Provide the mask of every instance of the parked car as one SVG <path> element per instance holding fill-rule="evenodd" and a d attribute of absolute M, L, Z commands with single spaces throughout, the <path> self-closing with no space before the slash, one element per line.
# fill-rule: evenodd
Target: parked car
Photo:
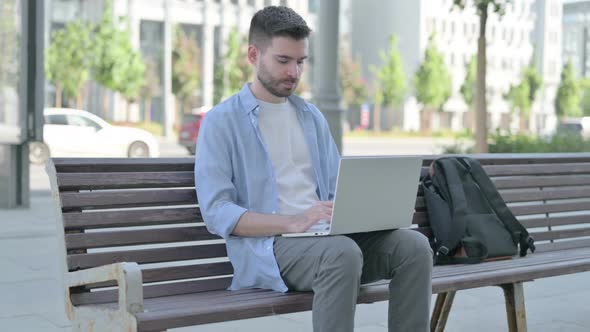
<path fill-rule="evenodd" d="M 581 118 L 570 118 L 562 119 L 558 125 L 556 131 L 560 134 L 566 134 L 578 136 L 585 139 L 590 139 L 590 117 L 583 117 Z"/>
<path fill-rule="evenodd" d="M 183 146 L 187 149 L 190 154 L 195 154 L 196 143 L 201 123 L 206 113 L 210 108 L 205 106 L 191 110 L 193 112 L 189 114 L 184 114 L 182 120 L 179 132 L 178 141 L 179 145 Z"/>
<path fill-rule="evenodd" d="M 44 113 L 43 142 L 29 142 L 29 154 L 31 163 L 42 164 L 50 157 L 159 157 L 158 142 L 151 133 L 137 128 L 117 126 L 112 125 L 96 115 L 82 110 L 59 108 L 45 108 Z"/>

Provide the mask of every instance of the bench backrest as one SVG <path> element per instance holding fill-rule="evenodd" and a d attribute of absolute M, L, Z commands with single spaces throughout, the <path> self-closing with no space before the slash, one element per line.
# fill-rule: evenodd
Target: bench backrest
<path fill-rule="evenodd" d="M 228 260 L 223 240 L 207 231 L 202 221 L 194 188 L 194 160 L 189 158 L 131 159 L 54 159 L 47 167 L 52 183 L 53 192 L 59 203 L 65 271 L 73 271 L 118 262 L 138 262 L 143 270 L 144 294 L 145 298 L 204 291 L 225 289 L 229 284 L 233 270 Z M 485 155 L 473 156 L 481 162 L 513 212 L 529 230 L 537 242 L 539 251 L 590 246 L 590 154 L 545 155 Z M 114 302 L 117 296 L 113 283 L 103 283 L 73 290 L 71 298 L 74 304 Z M 431 237 L 430 230 L 423 199 L 418 191 L 413 223 L 417 230 Z M 424 162 L 423 175 L 433 156 L 426 156 Z"/>

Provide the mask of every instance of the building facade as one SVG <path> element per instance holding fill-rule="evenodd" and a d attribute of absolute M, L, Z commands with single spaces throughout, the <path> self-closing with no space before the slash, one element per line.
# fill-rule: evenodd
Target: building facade
<path fill-rule="evenodd" d="M 270 5 L 283 5 L 291 7 L 305 18 L 313 30 L 316 25 L 313 12 L 317 10 L 318 1 L 276 0 L 113 0 L 113 17 L 126 17 L 124 28 L 130 31 L 132 43 L 135 49 L 140 50 L 144 59 L 155 64 L 160 86 L 150 103 L 141 102 L 133 104 L 128 108 L 122 97 L 117 94 L 110 94 L 108 99 L 103 99 L 101 88 L 94 83 L 90 83 L 86 93 L 84 108 L 94 113 L 102 114 L 103 102 L 108 102 L 106 118 L 115 121 L 141 121 L 145 116 L 148 104 L 151 120 L 163 124 L 165 136 L 173 137 L 174 113 L 177 107 L 171 89 L 171 58 L 173 32 L 176 27 L 180 27 L 190 38 L 194 38 L 199 48 L 202 63 L 200 88 L 194 91 L 192 107 L 208 108 L 214 104 L 214 67 L 219 64 L 223 65 L 223 58 L 227 51 L 227 41 L 231 31 L 235 28 L 241 36 L 247 36 L 251 17 L 257 10 Z M 96 23 L 100 18 L 105 0 L 50 0 L 47 23 L 51 31 L 63 27 L 67 22 L 80 18 Z M 47 98 L 50 105 L 55 93 L 49 85 Z"/>
<path fill-rule="evenodd" d="M 453 0 L 421 0 L 415 1 L 393 0 L 369 0 L 360 2 L 351 1 L 351 53 L 362 58 L 364 74 L 370 81 L 374 79 L 370 66 L 380 66 L 379 50 L 387 50 L 390 35 L 397 35 L 399 52 L 403 61 L 409 89 L 408 96 L 402 108 L 402 128 L 408 130 L 419 130 L 419 114 L 421 107 L 413 96 L 413 77 L 421 62 L 430 36 L 434 34 L 434 39 L 438 49 L 442 52 L 452 77 L 453 94 L 443 107 L 443 111 L 435 114 L 433 120 L 433 129 L 449 129 L 457 131 L 470 126 L 469 106 L 458 91 L 465 78 L 467 64 L 477 52 L 477 42 L 479 31 L 479 19 L 471 2 L 463 11 L 453 7 Z M 503 17 L 493 14 L 489 15 L 486 33 L 487 51 L 487 83 L 488 125 L 492 130 L 496 128 L 511 129 L 518 128 L 517 117 L 511 113 L 510 108 L 504 97 L 511 85 L 520 83 L 522 69 L 530 63 L 536 46 L 540 45 L 538 53 L 542 63 L 537 64 L 540 69 L 549 69 L 549 63 L 560 64 L 559 52 L 549 45 L 549 34 L 558 49 L 561 32 L 558 22 L 561 18 L 561 12 L 553 13 L 546 9 L 554 4 L 560 5 L 559 0 L 517 0 L 508 6 Z M 546 119 L 551 116 L 553 76 L 549 75 L 549 81 L 544 86 L 543 101 L 534 105 L 531 120 L 531 129 L 539 133 L 552 122 Z"/>
<path fill-rule="evenodd" d="M 576 77 L 590 77 L 590 1 L 586 0 L 565 0 L 563 6 L 563 62 L 571 61 L 573 66 Z"/>

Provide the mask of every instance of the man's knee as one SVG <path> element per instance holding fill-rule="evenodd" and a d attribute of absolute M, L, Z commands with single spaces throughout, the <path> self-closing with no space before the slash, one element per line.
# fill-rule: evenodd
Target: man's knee
<path fill-rule="evenodd" d="M 394 231 L 395 241 L 399 241 L 397 247 L 398 252 L 397 257 L 404 259 L 411 259 L 411 260 L 428 262 L 428 264 L 432 264 L 432 257 L 433 253 L 427 237 L 417 231 L 404 229 L 401 229 Z"/>
<path fill-rule="evenodd" d="M 329 242 L 323 254 L 322 260 L 326 267 L 330 266 L 339 270 L 344 273 L 358 274 L 359 276 L 362 270 L 363 260 L 362 252 L 358 245 L 354 241 L 347 237 L 341 236 L 337 236 L 326 238 L 326 241 Z"/>

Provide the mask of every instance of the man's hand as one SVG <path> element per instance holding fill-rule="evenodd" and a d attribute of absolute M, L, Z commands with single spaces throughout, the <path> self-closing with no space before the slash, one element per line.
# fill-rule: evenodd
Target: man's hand
<path fill-rule="evenodd" d="M 232 235 L 239 236 L 247 236 L 251 237 L 262 236 L 274 236 L 287 233 L 298 233 L 307 231 L 311 226 L 320 221 L 324 220 L 330 222 L 332 214 L 333 202 L 329 201 L 318 201 L 310 208 L 304 212 L 298 215 L 287 215 L 261 214 L 248 211 L 242 215 L 232 233 Z"/>
<path fill-rule="evenodd" d="M 317 201 L 313 206 L 301 214 L 293 216 L 292 220 L 288 226 L 287 224 L 287 233 L 298 233 L 307 231 L 309 228 L 320 221 L 327 221 L 328 223 L 331 221 L 333 206 L 333 201 Z"/>

